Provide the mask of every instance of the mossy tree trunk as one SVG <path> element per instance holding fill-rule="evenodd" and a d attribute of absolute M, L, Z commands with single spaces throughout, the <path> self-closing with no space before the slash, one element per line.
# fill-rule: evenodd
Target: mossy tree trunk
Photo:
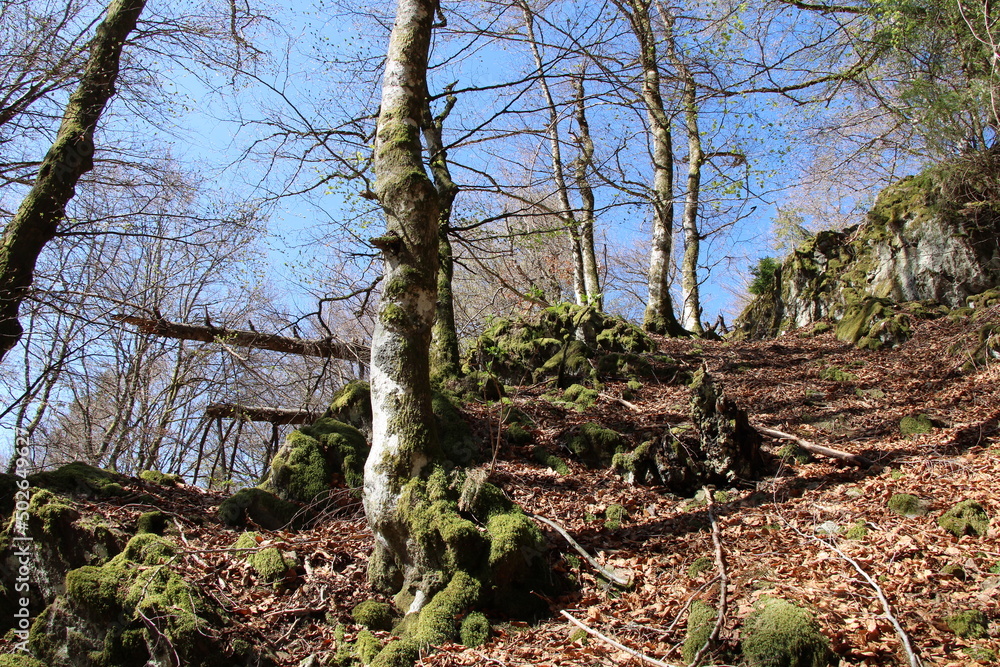
<path fill-rule="evenodd" d="M 65 216 L 65 207 L 75 194 L 75 187 L 81 176 L 93 168 L 94 131 L 106 105 L 115 93 L 115 84 L 119 71 L 121 53 L 126 38 L 133 31 L 146 0 L 113 0 L 91 43 L 90 54 L 76 89 L 69 98 L 56 139 L 43 159 L 34 183 L 11 222 L 5 227 L 0 244 L 0 361 L 18 342 L 23 332 L 18 316 L 20 305 L 32 285 L 37 258 L 46 244 L 56 236 L 59 224 Z"/>
<path fill-rule="evenodd" d="M 387 216 L 386 234 L 371 241 L 382 252 L 384 263 L 384 286 L 372 341 L 371 394 L 373 417 L 372 448 L 365 467 L 363 499 L 367 518 L 377 540 L 369 573 L 377 587 L 398 589 L 405 584 L 421 590 L 422 566 L 417 556 L 409 553 L 410 529 L 399 510 L 402 489 L 410 479 L 424 474 L 438 447 L 432 407 L 429 368 L 429 350 L 437 300 L 438 234 L 441 207 L 439 194 L 424 168 L 420 135 L 426 112 L 426 73 L 433 18 L 438 5 L 435 0 L 399 0 L 386 62 L 375 146 L 376 195 Z"/>
<path fill-rule="evenodd" d="M 452 179 L 442 138 L 444 122 L 457 101 L 455 95 L 448 94 L 444 108 L 438 116 L 433 117 L 428 100 L 425 107 L 424 130 L 427 153 L 434 182 L 440 201 L 440 219 L 438 227 L 438 248 L 439 270 L 437 281 L 437 297 L 436 316 L 432 334 L 431 361 L 431 376 L 436 381 L 460 375 L 460 363 L 458 339 L 455 322 L 453 293 L 454 257 L 450 237 L 450 225 L 453 203 L 459 189 Z"/>
<path fill-rule="evenodd" d="M 647 113 L 652 151 L 653 173 L 651 193 L 653 212 L 653 226 L 648 277 L 648 294 L 642 327 L 648 331 L 679 337 L 688 334 L 676 319 L 670 292 L 670 267 L 673 244 L 673 157 L 671 121 L 665 109 L 660 90 L 660 74 L 656 43 L 650 20 L 650 0 L 614 0 L 615 4 L 627 19 L 639 48 L 639 63 L 643 73 L 642 96 Z"/>

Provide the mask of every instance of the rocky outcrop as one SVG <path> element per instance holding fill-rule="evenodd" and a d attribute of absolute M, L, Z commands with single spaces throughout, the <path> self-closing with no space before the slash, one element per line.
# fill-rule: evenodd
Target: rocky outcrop
<path fill-rule="evenodd" d="M 863 223 L 845 229 L 819 232 L 785 259 L 770 288 L 753 300 L 735 322 L 734 337 L 756 339 L 769 338 L 794 329 L 806 327 L 826 318 L 838 322 L 837 335 L 842 339 L 872 347 L 891 346 L 907 338 L 912 318 L 939 316 L 949 309 L 966 307 L 968 299 L 1000 285 L 1000 151 L 991 151 L 933 167 L 916 176 L 908 177 L 881 192 Z"/>

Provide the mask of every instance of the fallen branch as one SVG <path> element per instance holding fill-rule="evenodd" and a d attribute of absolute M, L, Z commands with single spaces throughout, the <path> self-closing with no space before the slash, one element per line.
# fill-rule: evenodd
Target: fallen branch
<path fill-rule="evenodd" d="M 529 517 L 542 522 L 555 530 L 593 567 L 604 577 L 612 583 L 622 588 L 630 588 L 632 584 L 632 576 L 625 579 L 615 572 L 601 565 L 581 546 L 571 537 L 567 531 L 555 522 L 547 518 L 528 513 Z"/>
<path fill-rule="evenodd" d="M 218 327 L 210 324 L 204 325 L 195 325 L 172 322 L 162 318 L 156 319 L 121 314 L 112 316 L 115 320 L 136 326 L 141 332 L 163 337 L 212 343 L 222 341 L 229 345 L 282 352 L 306 356 L 341 359 L 349 361 L 366 361 L 370 356 L 370 350 L 367 346 L 351 343 L 342 343 L 331 338 L 313 339 L 303 339 L 243 330 Z"/>
<path fill-rule="evenodd" d="M 618 403 L 628 408 L 633 411 L 637 412 L 641 412 L 641 410 L 637 405 L 626 400 L 621 398 L 617 397 L 604 393 L 600 393 L 599 396 L 608 400 L 614 402 Z"/>
<path fill-rule="evenodd" d="M 717 641 L 725 620 L 727 609 L 728 578 L 724 553 L 721 536 L 721 531 L 717 518 L 711 490 L 705 486 L 708 514 L 711 522 L 713 543 L 715 550 L 715 562 L 719 573 L 718 578 L 720 583 L 719 608 L 715 624 L 711 633 L 704 644 L 697 652 L 691 661 L 689 667 L 697 667 L 706 654 Z"/>
<path fill-rule="evenodd" d="M 871 467 L 875 463 L 865 457 L 815 444 L 788 433 L 769 428 L 757 426 L 756 430 L 763 435 L 777 439 L 794 441 L 799 447 L 808 452 L 814 454 L 838 459 L 850 464 L 862 467 Z"/>
<path fill-rule="evenodd" d="M 614 640 L 582 623 L 566 611 L 562 609 L 561 614 L 578 627 L 584 630 L 589 634 L 598 638 L 612 646 L 650 664 L 660 667 L 677 667 L 645 655 Z"/>
<path fill-rule="evenodd" d="M 816 536 L 804 533 L 784 520 L 796 533 L 803 537 L 807 537 L 834 551 L 857 571 L 874 590 L 883 608 L 884 616 L 893 626 L 907 656 L 910 667 L 922 667 L 922 663 L 913 648 L 909 637 L 892 611 L 890 604 L 879 584 L 852 558 L 846 554 L 831 541 L 824 540 Z"/>

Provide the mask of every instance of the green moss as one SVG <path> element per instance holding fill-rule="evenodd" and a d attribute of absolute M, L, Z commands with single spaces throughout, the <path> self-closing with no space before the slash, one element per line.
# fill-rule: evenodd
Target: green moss
<path fill-rule="evenodd" d="M 166 660 L 163 647 L 169 647 L 169 653 L 182 664 L 196 666 L 237 664 L 243 660 L 219 643 L 209 628 L 221 624 L 221 611 L 201 597 L 197 590 L 185 582 L 169 563 L 177 550 L 171 543 L 156 535 L 145 533 L 132 538 L 123 552 L 101 567 L 86 566 L 67 573 L 65 597 L 59 599 L 38 618 L 32 628 L 31 648 L 43 661 L 59 665 L 57 654 L 66 646 L 75 646 L 74 650 L 88 656 L 89 664 L 110 667 Z"/>
<path fill-rule="evenodd" d="M 782 599 L 765 597 L 747 618 L 742 629 L 742 651 L 749 667 L 822 667 L 831 664 L 833 656 L 828 640 L 821 632 L 818 625 L 810 612 Z"/>
<path fill-rule="evenodd" d="M 929 503 L 911 494 L 895 494 L 888 500 L 888 506 L 890 510 L 902 516 L 909 518 L 926 515 L 929 510 Z"/>
<path fill-rule="evenodd" d="M 436 391 L 432 396 L 432 409 L 434 414 L 441 451 L 446 461 L 460 467 L 470 467 L 479 461 L 482 455 L 482 448 L 455 402 L 446 394 Z"/>
<path fill-rule="evenodd" d="M 84 495 L 92 497 L 119 496 L 124 495 L 123 485 L 129 481 L 124 476 L 94 467 L 81 462 L 74 462 L 65 465 L 55 470 L 39 473 L 29 476 L 29 481 L 33 487 L 49 489 L 63 493 Z"/>
<path fill-rule="evenodd" d="M 610 465 L 615 454 L 626 450 L 627 441 L 618 433 L 610 429 L 605 428 L 596 423 L 590 422 L 579 426 L 576 432 L 568 439 L 567 446 L 589 467 L 595 468 Z"/>
<path fill-rule="evenodd" d="M 280 550 L 275 547 L 267 547 L 249 555 L 247 559 L 251 566 L 261 579 L 268 582 L 274 582 L 283 578 L 285 574 L 294 564 L 285 559 Z"/>
<path fill-rule="evenodd" d="M 412 638 L 418 645 L 423 647 L 439 645 L 458 638 L 458 628 L 456 619 L 479 599 L 481 588 L 480 582 L 464 571 L 458 570 L 444 589 L 436 594 L 421 612 Z"/>
<path fill-rule="evenodd" d="M 867 535 L 869 531 L 866 521 L 859 520 L 846 529 L 844 535 L 847 539 L 856 540 L 863 540 Z"/>
<path fill-rule="evenodd" d="M 716 609 L 700 600 L 695 600 L 691 605 L 687 625 L 686 637 L 682 647 L 682 656 L 685 663 L 691 663 L 698 652 L 707 642 L 711 634 L 717 619 L 717 613 Z"/>
<path fill-rule="evenodd" d="M 5 655 L 0 655 L 0 667 L 48 667 L 45 663 L 25 654 L 9 654 Z"/>
<path fill-rule="evenodd" d="M 353 380 L 336 392 L 326 412 L 323 416 L 349 425 L 370 436 L 372 424 L 372 412 L 369 382 L 359 380 Z"/>
<path fill-rule="evenodd" d="M 149 483 L 165 486 L 176 486 L 183 483 L 183 479 L 179 475 L 173 474 L 166 474 L 156 470 L 145 470 L 139 473 L 140 479 Z"/>
<path fill-rule="evenodd" d="M 941 574 L 947 575 L 963 581 L 967 580 L 967 573 L 961 566 L 953 563 L 950 563 L 941 568 Z"/>
<path fill-rule="evenodd" d="M 598 397 L 598 392 L 592 389 L 587 388 L 579 384 L 573 384 L 564 391 L 562 398 L 565 401 L 573 403 L 582 411 L 592 407 Z"/>
<path fill-rule="evenodd" d="M 560 458 L 541 446 L 536 446 L 533 450 L 533 456 L 536 461 L 562 475 L 566 475 L 570 473 L 568 465 Z"/>
<path fill-rule="evenodd" d="M 355 641 L 355 650 L 363 665 L 368 665 L 372 662 L 382 649 L 382 644 L 368 629 L 360 631 Z"/>
<path fill-rule="evenodd" d="M 307 503 L 313 500 L 333 487 L 338 477 L 348 488 L 359 488 L 363 483 L 363 468 L 369 449 L 363 433 L 354 427 L 328 417 L 323 417 L 313 424 L 290 433 L 281 449 L 272 460 L 270 477 L 263 486 L 267 490 L 272 491 L 283 499 Z"/>
<path fill-rule="evenodd" d="M 532 433 L 519 424 L 515 423 L 508 426 L 505 431 L 505 436 L 508 442 L 513 445 L 524 445 L 529 443 L 534 439 Z"/>
<path fill-rule="evenodd" d="M 990 520 L 984 508 L 974 500 L 966 500 L 957 504 L 942 515 L 938 520 L 938 524 L 943 528 L 957 537 L 968 535 L 985 536 L 989 529 Z"/>
<path fill-rule="evenodd" d="M 964 647 L 961 651 L 965 654 L 972 660 L 983 663 L 992 663 L 997 661 L 997 653 L 991 649 L 980 646 L 971 646 L 969 647 Z"/>
<path fill-rule="evenodd" d="M 917 415 L 909 415 L 902 418 L 899 423 L 900 432 L 905 437 L 929 433 L 933 430 L 933 423 L 930 417 L 924 413 Z"/>
<path fill-rule="evenodd" d="M 622 523 L 628 519 L 629 515 L 627 509 L 623 506 L 619 504 L 611 504 L 605 510 L 605 528 L 609 530 L 617 530 L 621 528 Z"/>
<path fill-rule="evenodd" d="M 371 630 L 391 630 L 394 624 L 394 617 L 392 606 L 386 603 L 371 600 L 367 600 L 359 604 L 352 609 L 351 614 L 352 618 L 360 625 Z"/>
<path fill-rule="evenodd" d="M 167 526 L 169 516 L 159 511 L 152 511 L 141 514 L 137 522 L 137 533 L 153 533 L 161 536 Z"/>
<path fill-rule="evenodd" d="M 971 609 L 957 613 L 946 618 L 945 621 L 950 630 L 959 637 L 975 639 L 988 637 L 988 619 L 984 613 L 978 610 Z"/>
<path fill-rule="evenodd" d="M 694 561 L 688 568 L 687 573 L 690 578 L 694 578 L 702 573 L 711 569 L 715 562 L 710 558 L 706 556 L 701 556 Z"/>
<path fill-rule="evenodd" d="M 387 644 L 371 663 L 371 667 L 410 667 L 415 664 L 419 657 L 420 651 L 420 646 L 415 642 L 411 640 L 393 640 Z"/>
<path fill-rule="evenodd" d="M 789 442 L 778 450 L 777 455 L 783 459 L 791 459 L 800 464 L 807 464 L 814 461 L 812 455 L 797 444 L 793 442 Z"/>
<path fill-rule="evenodd" d="M 276 530 L 291 525 L 296 525 L 295 518 L 300 511 L 300 506 L 282 499 L 271 493 L 259 488 L 248 488 L 239 491 L 220 503 L 218 513 L 221 521 L 228 526 L 244 526 L 248 517 L 261 527 L 268 530 Z"/>
<path fill-rule="evenodd" d="M 472 612 L 465 617 L 462 622 L 459 635 L 461 643 L 466 646 L 474 648 L 486 643 L 490 637 L 491 631 L 491 627 L 489 622 L 485 615 L 480 612 Z"/>
<path fill-rule="evenodd" d="M 485 523 L 495 516 L 520 511 L 517 507 L 508 499 L 498 487 L 487 482 L 477 481 L 471 476 L 464 481 L 460 494 L 459 507 L 465 512 L 469 512 L 478 522 Z"/>
<path fill-rule="evenodd" d="M 820 379 L 829 381 L 842 382 L 853 382 L 858 380 L 857 376 L 845 370 L 833 366 L 823 369 L 819 374 Z"/>

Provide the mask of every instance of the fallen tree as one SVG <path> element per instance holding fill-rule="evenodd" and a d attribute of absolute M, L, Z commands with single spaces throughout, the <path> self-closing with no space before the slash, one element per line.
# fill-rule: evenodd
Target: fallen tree
<path fill-rule="evenodd" d="M 370 347 L 357 343 L 345 343 L 330 337 L 315 339 L 304 339 L 215 326 L 210 324 L 204 325 L 195 325 L 168 321 L 163 318 L 151 318 L 132 315 L 119 314 L 112 316 L 114 320 L 136 326 L 141 332 L 162 337 L 208 342 L 219 342 L 235 346 L 269 350 L 299 355 L 367 362 L 370 356 Z"/>

